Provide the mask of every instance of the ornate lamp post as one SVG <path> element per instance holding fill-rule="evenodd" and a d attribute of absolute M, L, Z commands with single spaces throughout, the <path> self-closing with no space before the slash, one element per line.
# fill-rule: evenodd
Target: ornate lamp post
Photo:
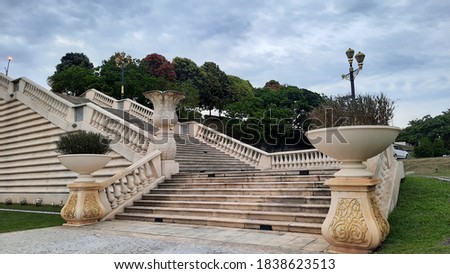
<path fill-rule="evenodd" d="M 355 90 L 354 81 L 355 77 L 359 74 L 360 70 L 362 70 L 363 66 L 363 63 L 365 56 L 363 53 L 359 52 L 355 55 L 354 54 L 354 50 L 350 48 L 346 51 L 346 53 L 350 67 L 349 68 L 349 73 L 347 74 L 342 74 L 342 79 L 350 80 L 351 85 L 351 89 L 352 99 L 355 99 Z M 355 57 L 355 58 L 358 63 L 358 67 L 355 71 L 352 66 L 353 62 L 353 57 Z"/>
<path fill-rule="evenodd" d="M 6 76 L 8 76 L 10 62 L 11 62 L 13 58 L 12 57 L 8 57 L 8 61 L 6 69 L 5 67 Z"/>
<path fill-rule="evenodd" d="M 125 98 L 124 97 L 124 69 L 127 65 L 131 63 L 131 56 L 129 55 L 127 56 L 126 57 L 124 52 L 120 52 L 122 53 L 116 53 L 115 56 L 115 61 L 117 66 L 120 67 L 121 67 L 122 71 L 121 78 L 122 76 L 121 93 L 121 99 Z"/>

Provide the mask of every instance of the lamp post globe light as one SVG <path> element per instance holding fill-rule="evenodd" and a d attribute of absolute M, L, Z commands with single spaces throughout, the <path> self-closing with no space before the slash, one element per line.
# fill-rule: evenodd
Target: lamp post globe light
<path fill-rule="evenodd" d="M 121 83 L 121 99 L 125 98 L 124 97 L 124 69 L 127 65 L 131 63 L 131 56 L 129 55 L 127 56 L 126 57 L 124 52 L 120 52 L 122 53 L 116 53 L 115 56 L 115 61 L 117 66 L 121 68 L 121 78 L 122 76 Z"/>
<path fill-rule="evenodd" d="M 5 67 L 6 76 L 8 76 L 9 69 L 10 63 L 11 62 L 13 58 L 12 57 L 8 57 L 8 61 L 6 69 Z"/>
<path fill-rule="evenodd" d="M 355 52 L 353 49 L 349 48 L 346 52 L 346 53 L 350 67 L 349 68 L 349 73 L 347 74 L 342 74 L 342 79 L 350 80 L 351 86 L 351 91 L 352 99 L 355 99 L 355 89 L 354 80 L 355 78 L 363 68 L 363 63 L 365 56 L 366 55 L 360 52 L 358 52 L 355 56 L 354 53 Z M 358 64 L 358 67 L 355 71 L 353 68 L 353 58 L 355 58 Z"/>

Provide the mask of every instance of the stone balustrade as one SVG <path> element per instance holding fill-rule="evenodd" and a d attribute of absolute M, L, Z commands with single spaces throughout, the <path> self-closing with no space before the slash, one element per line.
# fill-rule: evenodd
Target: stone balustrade
<path fill-rule="evenodd" d="M 186 132 L 192 136 L 226 153 L 251 165 L 264 169 L 288 169 L 311 168 L 337 168 L 339 164 L 337 161 L 331 158 L 315 149 L 306 150 L 290 151 L 274 153 L 268 153 L 262 150 L 258 149 L 201 124 L 193 122 L 184 123 L 182 131 Z"/>
<path fill-rule="evenodd" d="M 155 151 L 150 153 L 127 168 L 110 178 L 100 183 L 100 194 L 102 203 L 106 213 L 101 220 L 113 219 L 114 215 L 126 206 L 131 204 L 136 199 L 141 197 L 142 193 L 146 193 L 151 189 L 157 186 L 157 184 L 164 180 L 164 177 L 161 172 L 161 151 Z"/>
<path fill-rule="evenodd" d="M 87 117 L 85 117 L 85 121 L 91 126 L 102 133 L 106 135 L 115 143 L 123 144 L 136 153 L 143 155 L 146 154 L 151 142 L 151 134 L 142 130 L 138 127 L 125 121 L 94 105 L 89 105 L 90 107 Z"/>
<path fill-rule="evenodd" d="M 83 96 L 88 99 L 89 99 L 96 104 L 102 107 L 111 108 L 117 108 L 117 100 L 112 97 L 106 95 L 94 89 L 90 89 L 84 93 Z"/>
<path fill-rule="evenodd" d="M 90 89 L 85 92 L 82 96 L 89 99 L 96 104 L 102 107 L 118 109 L 122 110 L 127 111 L 132 115 L 146 122 L 150 121 L 153 114 L 153 110 L 134 101 L 129 99 L 117 100 L 114 98 L 106 95 L 94 89 Z"/>
<path fill-rule="evenodd" d="M 44 91 L 42 88 L 29 82 L 26 82 L 23 90 L 23 94 L 28 97 L 33 101 L 42 106 L 50 112 L 62 118 L 66 118 L 67 114 L 68 114 L 68 110 L 71 104 L 61 98 L 57 96 L 52 93 Z"/>
<path fill-rule="evenodd" d="M 393 148 L 391 145 L 382 153 L 368 160 L 366 164 L 369 170 L 374 173 L 374 177 L 379 180 L 375 191 L 376 195 L 375 199 L 379 207 L 383 217 L 387 218 L 396 206 L 401 180 L 404 176 L 403 162 L 395 160 Z"/>
<path fill-rule="evenodd" d="M 289 151 L 283 152 L 273 153 L 269 154 L 271 158 L 271 169 L 286 169 L 319 168 L 336 168 L 339 166 L 339 162 L 331 158 L 315 149 L 310 149 L 308 150 Z"/>
<path fill-rule="evenodd" d="M 132 115 L 146 122 L 150 121 L 153 115 L 153 110 L 142 105 L 134 101 L 129 99 L 125 99 L 124 102 L 124 110 L 129 112 Z"/>
<path fill-rule="evenodd" d="M 11 80 L 11 78 L 3 74 L 0 74 L 0 90 L 6 92 L 7 92 L 10 86 Z"/>

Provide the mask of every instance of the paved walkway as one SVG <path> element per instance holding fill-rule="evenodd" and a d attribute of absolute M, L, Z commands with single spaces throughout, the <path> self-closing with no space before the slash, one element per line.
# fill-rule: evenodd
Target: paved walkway
<path fill-rule="evenodd" d="M 62 226 L 0 234 L 0 254 L 11 254 L 281 254 L 326 253 L 329 246 L 321 235 L 315 235 L 269 231 L 201 226 L 125 221 L 110 221 L 82 227 L 74 227 Z"/>

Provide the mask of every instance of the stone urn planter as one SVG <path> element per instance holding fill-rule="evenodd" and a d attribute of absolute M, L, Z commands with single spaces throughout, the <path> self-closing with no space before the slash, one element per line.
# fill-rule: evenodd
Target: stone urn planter
<path fill-rule="evenodd" d="M 96 171 L 100 170 L 102 168 L 112 159 L 111 156 L 106 155 L 94 154 L 68 154 L 58 156 L 58 158 L 62 165 L 63 165 L 70 170 L 75 172 L 79 174 L 78 178 L 74 182 L 78 183 L 85 182 L 96 182 L 92 175 Z"/>
<path fill-rule="evenodd" d="M 63 155 L 58 156 L 59 161 L 68 169 L 80 174 L 74 182 L 67 185 L 70 191 L 68 200 L 61 211 L 61 216 L 68 222 L 64 225 L 78 226 L 96 223 L 103 215 L 105 211 L 100 199 L 99 194 L 100 184 L 96 183 L 92 173 L 102 168 L 110 161 L 112 157 L 104 154 L 110 152 L 110 141 L 106 139 L 100 134 L 83 131 L 79 131 L 63 134 L 57 142 L 57 151 Z"/>
<path fill-rule="evenodd" d="M 393 143 L 400 132 L 401 128 L 390 126 L 383 126 L 364 125 L 360 126 L 348 126 L 325 128 L 307 131 L 305 134 L 312 145 L 325 154 L 341 162 L 340 171 L 334 174 L 337 177 L 362 177 L 369 178 L 374 175 L 367 170 L 363 162 L 381 153 Z"/>
<path fill-rule="evenodd" d="M 376 186 L 379 182 L 366 168 L 363 162 L 379 154 L 389 147 L 395 140 L 400 131 L 399 127 L 385 126 L 342 126 L 344 127 L 326 128 L 312 130 L 305 133 L 311 144 L 323 153 L 341 162 L 340 169 L 332 179 L 328 179 L 325 183 L 331 189 L 331 205 L 325 220 L 322 225 L 322 235 L 331 245 L 331 251 L 342 253 L 369 253 L 380 245 L 389 233 L 389 224 L 381 213 L 376 200 L 375 191 Z"/>
<path fill-rule="evenodd" d="M 176 112 L 176 107 L 185 97 L 181 92 L 173 90 L 162 91 L 156 90 L 144 92 L 144 96 L 149 99 L 150 99 L 154 107 L 153 115 L 151 119 L 152 125 L 158 128 L 155 134 L 152 150 L 161 150 L 162 169 L 163 173 L 167 178 L 179 172 L 179 165 L 175 162 L 176 148 L 176 143 L 174 137 L 174 126 L 178 123 L 178 118 Z"/>

